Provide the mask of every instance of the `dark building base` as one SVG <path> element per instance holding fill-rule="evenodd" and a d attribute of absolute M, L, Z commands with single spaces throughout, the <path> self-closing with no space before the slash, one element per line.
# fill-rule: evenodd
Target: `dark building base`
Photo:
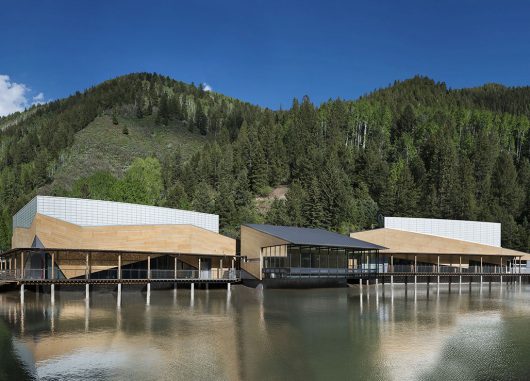
<path fill-rule="evenodd" d="M 343 288 L 348 286 L 345 278 L 303 278 L 299 279 L 266 279 L 261 282 L 263 288 L 274 289 L 297 289 L 320 288 Z"/>

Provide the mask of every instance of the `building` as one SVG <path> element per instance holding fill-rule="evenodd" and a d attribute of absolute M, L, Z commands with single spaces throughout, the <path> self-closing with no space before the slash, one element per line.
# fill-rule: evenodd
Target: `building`
<path fill-rule="evenodd" d="M 384 262 L 385 272 L 449 272 L 454 271 L 495 273 L 500 272 L 513 272 L 520 269 L 522 261 L 526 259 L 526 253 L 508 249 L 501 247 L 501 223 L 431 219 L 419 218 L 385 217 L 383 228 L 353 233 L 349 236 L 386 247 L 381 252 Z"/>
<path fill-rule="evenodd" d="M 241 255 L 244 260 L 241 265 L 242 269 L 268 286 L 293 284 L 294 283 L 310 285 L 331 281 L 343 283 L 349 279 L 376 276 L 380 265 L 378 252 L 384 247 L 340 234 L 320 229 L 254 224 L 248 224 L 241 227 Z"/>
<path fill-rule="evenodd" d="M 12 250 L 2 254 L 2 269 L 10 270 L 17 278 L 29 280 L 58 279 L 99 279 L 130 280 L 153 279 L 196 279 L 223 280 L 236 278 L 235 268 L 236 240 L 218 234 L 219 219 L 217 215 L 150 206 L 105 201 L 43 196 L 37 196 L 21 209 L 13 218 Z"/>

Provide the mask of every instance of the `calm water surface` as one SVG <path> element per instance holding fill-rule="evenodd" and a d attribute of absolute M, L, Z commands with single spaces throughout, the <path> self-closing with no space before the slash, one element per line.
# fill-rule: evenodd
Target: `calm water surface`
<path fill-rule="evenodd" d="M 223 289 L 195 290 L 193 298 L 187 289 L 152 291 L 148 306 L 145 291 L 123 292 L 121 309 L 116 307 L 116 293 L 94 290 L 87 304 L 83 292 L 57 292 L 55 306 L 51 306 L 49 294 L 27 292 L 22 306 L 18 292 L 0 294 L 0 379 L 11 380 L 37 379 L 48 380 L 403 380 L 530 380 L 530 285 L 493 285 L 490 289 L 486 283 L 481 290 L 479 285 L 448 288 L 445 284 L 437 290 L 436 285 L 412 287 L 398 286 L 366 290 L 362 296 L 358 289 L 268 290 L 234 287 L 230 293 Z"/>

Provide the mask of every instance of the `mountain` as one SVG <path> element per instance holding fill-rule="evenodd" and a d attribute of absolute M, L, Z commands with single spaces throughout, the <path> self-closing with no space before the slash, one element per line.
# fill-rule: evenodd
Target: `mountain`
<path fill-rule="evenodd" d="M 8 249 L 11 230 L 11 215 L 36 194 L 65 195 L 159 205 L 219 213 L 222 232 L 237 237 L 239 224 L 246 222 L 262 222 L 326 228 L 344 232 L 377 226 L 377 214 L 387 215 L 498 221 L 503 224 L 503 246 L 530 252 L 530 87 L 509 88 L 495 83 L 468 89 L 451 90 L 442 82 L 419 76 L 374 91 L 356 100 L 334 99 L 315 107 L 307 97 L 294 101 L 290 110 L 272 111 L 157 74 L 138 73 L 115 78 L 73 96 L 0 119 L 0 248 Z"/>

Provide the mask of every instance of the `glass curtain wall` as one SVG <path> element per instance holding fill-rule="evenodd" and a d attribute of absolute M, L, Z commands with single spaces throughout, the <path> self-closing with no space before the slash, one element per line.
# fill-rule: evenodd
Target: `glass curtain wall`
<path fill-rule="evenodd" d="M 350 275 L 365 273 L 376 273 L 379 266 L 379 256 L 377 251 L 361 251 L 349 248 L 296 245 L 282 245 L 262 248 L 263 264 L 263 269 L 264 277 L 269 278 L 308 277 L 346 277 Z"/>

